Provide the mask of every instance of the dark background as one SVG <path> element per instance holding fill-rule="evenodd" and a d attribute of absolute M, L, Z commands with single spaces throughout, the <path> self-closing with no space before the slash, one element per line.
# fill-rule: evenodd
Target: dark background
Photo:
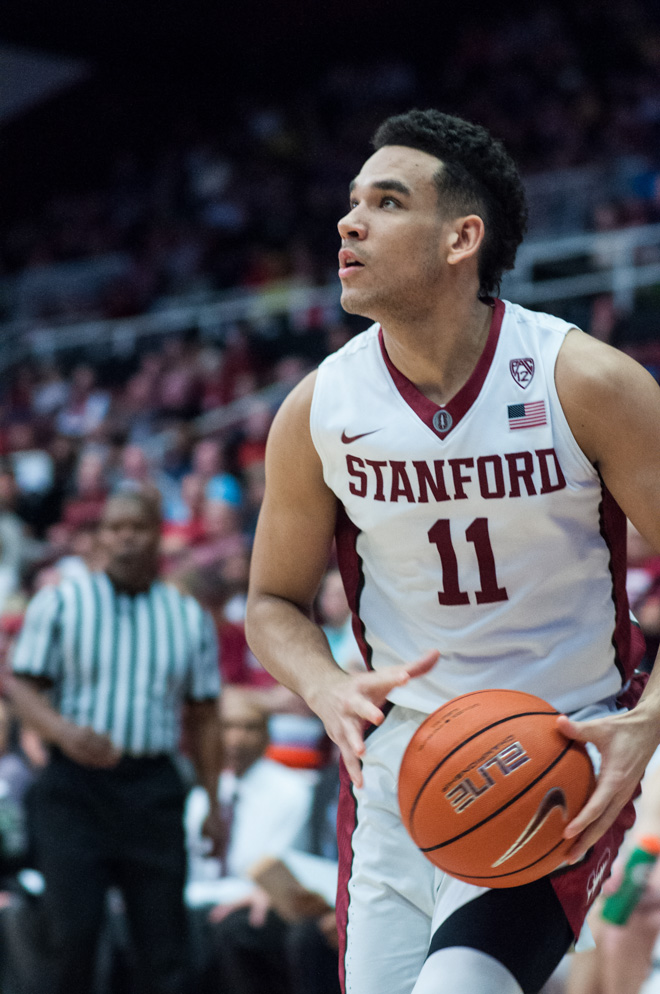
<path fill-rule="evenodd" d="M 470 24 L 487 28 L 529 9 L 529 4 L 444 1 L 441 5 L 413 0 L 360 0 L 352 4 L 306 0 L 243 0 L 235 3 L 186 0 L 5 0 L 0 5 L 0 41 L 89 60 L 90 74 L 87 82 L 4 125 L 0 142 L 0 206 L 6 221 L 28 196 L 39 199 L 63 183 L 92 182 L 101 172 L 110 147 L 125 142 L 147 149 L 173 127 L 193 131 L 199 121 L 221 127 L 228 112 L 240 109 L 240 101 L 269 95 L 278 100 L 301 94 L 331 65 L 377 66 L 382 60 L 399 59 L 412 63 L 432 103 L 444 60 Z M 590 73 L 635 59 L 615 18 L 609 21 L 603 3 L 589 0 L 577 5 L 558 0 L 547 6 L 561 9 L 588 55 Z M 645 17 L 657 10 L 658 3 L 645 2 Z"/>

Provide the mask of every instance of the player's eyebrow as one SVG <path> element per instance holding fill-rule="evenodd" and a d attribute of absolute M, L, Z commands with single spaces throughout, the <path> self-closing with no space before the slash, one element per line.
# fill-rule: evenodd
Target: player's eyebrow
<path fill-rule="evenodd" d="M 406 196 L 410 196 L 411 190 L 405 184 L 398 180 L 394 179 L 385 179 L 374 181 L 370 186 L 374 189 L 397 192 Z M 353 179 L 349 186 L 349 192 L 352 192 L 357 184 L 357 179 Z"/>

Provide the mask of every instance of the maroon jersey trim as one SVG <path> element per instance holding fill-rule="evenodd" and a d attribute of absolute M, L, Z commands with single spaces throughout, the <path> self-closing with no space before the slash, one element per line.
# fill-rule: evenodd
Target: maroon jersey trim
<path fill-rule="evenodd" d="M 610 553 L 610 571 L 612 579 L 612 597 L 615 609 L 615 625 L 612 637 L 616 664 L 621 674 L 622 685 L 632 678 L 635 669 L 641 660 L 641 641 L 637 638 L 631 621 L 626 586 L 627 550 L 626 517 L 601 479 L 602 497 L 600 507 L 600 531 Z"/>
<path fill-rule="evenodd" d="M 495 299 L 493 303 L 493 312 L 487 340 L 482 353 L 469 379 L 453 398 L 446 405 L 440 406 L 429 399 L 392 363 L 385 346 L 382 327 L 378 335 L 382 355 L 396 388 L 406 402 L 423 422 L 441 439 L 448 437 L 469 410 L 479 395 L 495 354 L 506 306 L 501 300 Z M 434 416 L 441 410 L 449 415 L 447 428 L 443 430 L 439 429 L 434 422 Z"/>
<path fill-rule="evenodd" d="M 372 651 L 366 640 L 364 626 L 359 616 L 359 602 L 364 583 L 364 577 L 361 560 L 357 552 L 357 540 L 360 530 L 349 518 L 343 506 L 338 503 L 335 533 L 338 566 L 342 578 L 349 606 L 352 613 L 352 629 L 367 668 L 372 669 L 371 661 Z"/>

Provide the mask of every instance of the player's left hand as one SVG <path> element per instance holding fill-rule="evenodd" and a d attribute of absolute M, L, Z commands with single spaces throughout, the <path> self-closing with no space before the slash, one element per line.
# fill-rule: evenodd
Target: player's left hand
<path fill-rule="evenodd" d="M 645 709 L 641 703 L 632 711 L 581 722 L 573 721 L 563 714 L 557 718 L 557 728 L 567 737 L 584 743 L 593 742 L 601 756 L 601 767 L 594 792 L 578 815 L 565 827 L 564 837 L 576 840 L 565 856 L 568 863 L 577 863 L 614 822 L 620 811 L 632 796 L 657 745 L 658 735 L 657 717 Z"/>

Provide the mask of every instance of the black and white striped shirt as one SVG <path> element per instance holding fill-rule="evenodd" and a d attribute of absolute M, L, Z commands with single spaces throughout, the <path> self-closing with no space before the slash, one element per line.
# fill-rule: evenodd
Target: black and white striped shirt
<path fill-rule="evenodd" d="M 12 667 L 15 674 L 47 678 L 53 682 L 53 704 L 63 716 L 78 724 L 109 735 L 117 747 L 133 755 L 151 755 L 175 752 L 179 738 L 182 701 L 214 699 L 220 691 L 217 638 L 213 620 L 192 597 L 186 596 L 170 585 L 157 580 L 148 591 L 134 596 L 116 592 L 106 573 L 88 573 L 41 590 L 29 604 L 23 627 L 13 654 Z"/>

